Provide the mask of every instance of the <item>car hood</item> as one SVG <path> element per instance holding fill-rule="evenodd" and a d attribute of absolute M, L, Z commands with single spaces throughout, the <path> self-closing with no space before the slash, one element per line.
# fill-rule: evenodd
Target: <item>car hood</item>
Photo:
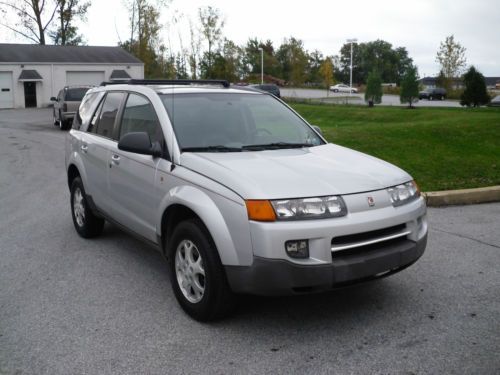
<path fill-rule="evenodd" d="M 411 180 L 410 176 L 399 168 L 381 160 L 347 148 L 331 144 L 301 149 L 289 149 L 228 153 L 224 152 L 214 153 L 196 153 L 186 152 L 181 154 L 180 164 L 184 167 L 203 175 L 227 187 L 246 199 L 276 199 L 349 194 L 377 190 L 392 186 Z"/>

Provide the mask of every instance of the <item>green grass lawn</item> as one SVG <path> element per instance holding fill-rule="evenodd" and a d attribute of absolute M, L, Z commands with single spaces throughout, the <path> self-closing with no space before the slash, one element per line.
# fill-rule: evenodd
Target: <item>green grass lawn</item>
<path fill-rule="evenodd" d="M 377 157 L 401 167 L 413 176 L 423 191 L 431 191 L 500 185 L 500 109 L 494 108 L 469 109 L 461 108 L 419 108 L 411 110 L 398 107 L 378 107 L 301 104 L 293 103 L 292 107 L 312 124 L 320 126 L 327 140 Z"/>

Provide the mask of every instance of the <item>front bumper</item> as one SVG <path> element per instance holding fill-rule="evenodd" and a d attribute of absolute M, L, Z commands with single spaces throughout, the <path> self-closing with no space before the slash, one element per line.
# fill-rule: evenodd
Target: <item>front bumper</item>
<path fill-rule="evenodd" d="M 427 241 L 427 233 L 415 242 L 410 240 L 400 241 L 394 244 L 386 244 L 382 247 L 375 246 L 361 253 L 348 253 L 344 256 L 335 257 L 330 264 L 316 265 L 305 265 L 292 263 L 286 260 L 255 257 L 252 266 L 226 266 L 225 269 L 229 284 L 235 293 L 241 293 L 263 295 L 286 295 L 327 290 L 348 284 L 383 277 L 400 271 L 417 261 L 423 255 Z"/>

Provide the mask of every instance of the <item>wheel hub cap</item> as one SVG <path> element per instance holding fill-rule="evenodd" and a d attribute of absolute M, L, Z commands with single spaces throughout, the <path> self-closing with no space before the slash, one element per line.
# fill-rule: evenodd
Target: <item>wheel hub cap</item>
<path fill-rule="evenodd" d="M 200 253 L 194 243 L 189 240 L 182 240 L 179 244 L 176 250 L 175 257 L 175 270 L 178 284 L 185 298 L 192 303 L 197 303 L 203 298 L 205 287 L 205 275 L 203 263 Z"/>
<path fill-rule="evenodd" d="M 73 209 L 75 218 L 79 227 L 83 226 L 85 221 L 85 211 L 84 207 L 83 196 L 81 191 L 80 188 L 76 188 L 73 199 Z"/>

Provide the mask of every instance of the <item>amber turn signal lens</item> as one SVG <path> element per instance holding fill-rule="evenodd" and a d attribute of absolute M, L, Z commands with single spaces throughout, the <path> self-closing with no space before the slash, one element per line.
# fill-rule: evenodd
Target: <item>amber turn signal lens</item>
<path fill-rule="evenodd" d="M 418 194 L 419 196 L 421 193 L 421 191 L 417 183 L 415 182 L 417 181 L 413 181 L 413 183 Z"/>
<path fill-rule="evenodd" d="M 271 204 L 268 200 L 246 200 L 246 205 L 249 219 L 257 221 L 276 221 L 276 216 L 274 210 Z"/>

